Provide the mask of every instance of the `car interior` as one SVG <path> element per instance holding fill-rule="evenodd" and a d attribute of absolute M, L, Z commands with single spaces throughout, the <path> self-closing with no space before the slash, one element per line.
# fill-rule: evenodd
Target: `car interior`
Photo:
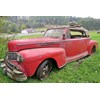
<path fill-rule="evenodd" d="M 71 32 L 67 33 L 67 38 L 72 38 L 72 39 L 76 38 L 80 38 L 87 37 L 86 33 L 82 31 L 69 31 Z"/>

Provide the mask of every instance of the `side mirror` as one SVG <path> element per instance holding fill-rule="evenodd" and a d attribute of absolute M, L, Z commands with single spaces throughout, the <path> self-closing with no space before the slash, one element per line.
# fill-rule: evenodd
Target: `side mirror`
<path fill-rule="evenodd" d="M 64 41 L 66 36 L 65 34 L 62 34 L 63 38 Z"/>

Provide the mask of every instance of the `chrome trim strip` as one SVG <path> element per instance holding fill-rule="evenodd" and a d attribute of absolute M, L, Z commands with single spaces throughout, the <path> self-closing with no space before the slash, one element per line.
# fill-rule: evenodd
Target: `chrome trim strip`
<path fill-rule="evenodd" d="M 37 45 L 45 44 L 49 45 L 50 44 L 56 44 L 61 42 L 62 41 L 58 41 L 56 42 L 49 42 L 45 43 L 47 42 L 39 43 L 29 43 L 21 44 L 17 44 L 17 46 L 21 46 L 30 45 L 39 44 Z"/>

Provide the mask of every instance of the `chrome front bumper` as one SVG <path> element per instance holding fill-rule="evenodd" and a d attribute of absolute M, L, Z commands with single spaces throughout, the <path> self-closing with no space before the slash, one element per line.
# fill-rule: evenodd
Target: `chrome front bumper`
<path fill-rule="evenodd" d="M 9 61 L 5 60 L 1 67 L 3 68 L 3 72 L 11 78 L 17 81 L 23 81 L 27 80 L 27 76 L 22 72 L 16 69 L 14 64 L 13 64 Z"/>

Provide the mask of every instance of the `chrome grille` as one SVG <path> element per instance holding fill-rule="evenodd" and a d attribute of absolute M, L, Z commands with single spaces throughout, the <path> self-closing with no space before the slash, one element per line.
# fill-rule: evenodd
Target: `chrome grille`
<path fill-rule="evenodd" d="M 17 53 L 8 53 L 7 57 L 9 58 L 7 59 L 13 60 L 17 60 Z"/>
<path fill-rule="evenodd" d="M 7 67 L 11 69 L 12 71 L 14 69 L 14 65 L 12 64 L 8 61 L 6 61 L 6 63 Z"/>

